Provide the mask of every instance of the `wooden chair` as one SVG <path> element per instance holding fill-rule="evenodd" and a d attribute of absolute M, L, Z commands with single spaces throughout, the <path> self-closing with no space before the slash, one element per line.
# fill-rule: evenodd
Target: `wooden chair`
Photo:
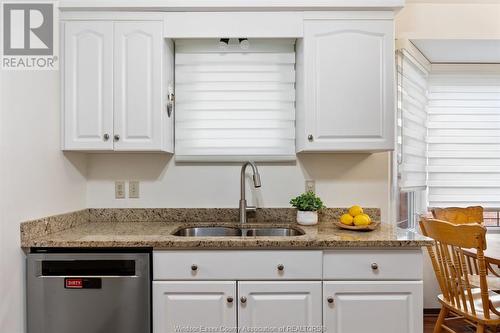
<path fill-rule="evenodd" d="M 450 314 L 457 315 L 477 327 L 476 333 L 483 333 L 489 331 L 496 332 L 496 328 L 500 323 L 500 295 L 488 289 L 486 275 L 487 271 L 484 253 L 486 246 L 486 229 L 478 224 L 471 224 L 457 225 L 444 221 L 433 219 L 421 219 L 420 226 L 423 234 L 435 240 L 435 245 L 427 247 L 438 282 L 442 292 L 438 297 L 442 307 L 433 333 L 446 332 L 457 332 L 445 325 L 445 319 Z M 473 288 L 469 280 L 469 273 L 463 249 L 475 249 L 477 253 L 477 262 L 479 271 L 480 283 L 480 288 Z"/>
<path fill-rule="evenodd" d="M 484 211 L 483 207 L 479 206 L 472 206 L 470 207 L 463 208 L 455 207 L 439 208 L 435 208 L 431 210 L 432 214 L 435 219 L 446 221 L 456 224 L 475 223 L 484 224 Z"/>
<path fill-rule="evenodd" d="M 480 206 L 472 206 L 464 208 L 457 207 L 435 208 L 431 210 L 432 214 L 435 219 L 446 221 L 455 224 L 463 224 L 478 223 L 482 225 L 484 224 L 484 209 Z M 465 260 L 471 275 L 470 280 L 471 284 L 475 286 L 479 286 L 479 269 L 476 256 L 468 253 L 467 252 Z M 500 290 L 500 275 L 498 271 L 487 262 L 487 269 L 489 285 L 492 290 Z"/>

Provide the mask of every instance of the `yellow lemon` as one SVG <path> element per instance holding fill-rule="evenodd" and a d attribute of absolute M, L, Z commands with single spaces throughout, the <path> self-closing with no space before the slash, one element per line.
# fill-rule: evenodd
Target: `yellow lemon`
<path fill-rule="evenodd" d="M 354 225 L 359 226 L 363 226 L 368 225 L 371 223 L 370 218 L 364 215 L 358 215 L 354 217 Z"/>
<path fill-rule="evenodd" d="M 361 214 L 361 215 L 366 217 L 371 224 L 372 221 L 369 215 L 367 214 Z"/>
<path fill-rule="evenodd" d="M 362 207 L 358 206 L 359 205 L 355 205 L 349 208 L 349 214 L 354 217 L 359 215 L 363 214 L 363 210 Z"/>
<path fill-rule="evenodd" d="M 352 225 L 353 223 L 354 218 L 349 214 L 343 214 L 340 219 L 340 222 L 343 224 L 348 225 Z"/>

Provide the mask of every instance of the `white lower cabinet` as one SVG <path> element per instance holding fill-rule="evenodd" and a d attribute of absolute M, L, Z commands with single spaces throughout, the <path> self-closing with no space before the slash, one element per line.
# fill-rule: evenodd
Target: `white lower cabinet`
<path fill-rule="evenodd" d="M 153 333 L 191 332 L 203 332 L 203 329 L 208 332 L 228 332 L 228 329 L 236 327 L 236 281 L 211 281 L 207 282 L 195 281 L 153 281 Z"/>
<path fill-rule="evenodd" d="M 322 324 L 321 305 L 321 293 L 322 287 L 320 281 L 290 281 L 286 282 L 278 281 L 264 281 L 260 282 L 238 282 L 238 293 L 239 297 L 238 314 L 238 327 L 244 332 L 286 332 L 288 327 L 290 332 L 300 332 L 300 327 L 315 327 L 320 328 Z"/>
<path fill-rule="evenodd" d="M 285 327 L 294 328 L 315 326 L 319 328 L 322 324 L 321 305 L 321 293 L 322 287 L 320 281 L 289 281 L 285 282 L 277 281 L 240 282 L 230 281 L 153 281 L 153 333 L 191 332 L 232 332 L 237 326 L 242 331 L 249 331 L 278 332 Z"/>
<path fill-rule="evenodd" d="M 327 333 L 358 333 L 362 332 L 379 333 L 421 333 L 423 329 L 422 312 L 423 312 L 422 281 L 329 281 L 323 283 L 323 319 Z"/>
<path fill-rule="evenodd" d="M 383 249 L 341 249 L 326 251 L 283 251 L 234 250 L 220 251 L 154 251 L 153 256 L 153 333 L 196 332 L 317 332 L 340 333 L 423 333 L 423 311 L 422 254 L 420 248 L 391 250 Z"/>

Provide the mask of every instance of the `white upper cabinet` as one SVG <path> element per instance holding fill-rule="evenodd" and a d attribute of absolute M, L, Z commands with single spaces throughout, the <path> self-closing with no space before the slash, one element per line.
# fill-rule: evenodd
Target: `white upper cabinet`
<path fill-rule="evenodd" d="M 114 34 L 115 38 L 114 71 L 114 87 L 115 119 L 114 123 L 115 143 L 115 150 L 161 150 L 161 118 L 162 114 L 161 83 L 161 40 L 162 22 L 120 22 L 115 24 Z"/>
<path fill-rule="evenodd" d="M 64 108 L 63 149 L 68 150 L 164 151 L 173 151 L 173 133 L 171 124 L 174 118 L 166 111 L 165 103 L 169 84 L 173 84 L 173 51 L 162 38 L 163 25 L 162 21 L 69 21 L 64 23 Z"/>
<path fill-rule="evenodd" d="M 64 97 L 63 103 L 64 113 L 64 148 L 70 150 L 74 149 L 101 150 L 113 150 L 112 136 L 113 132 L 113 89 L 112 84 L 113 28 L 113 22 L 83 22 L 79 21 L 67 24 L 63 35 L 64 47 L 64 71 L 62 89 Z"/>
<path fill-rule="evenodd" d="M 327 19 L 306 19 L 304 23 L 304 39 L 300 41 L 297 50 L 298 81 L 303 80 L 298 86 L 297 107 L 297 151 L 375 151 L 392 150 L 394 146 L 394 36 L 393 19 Z"/>

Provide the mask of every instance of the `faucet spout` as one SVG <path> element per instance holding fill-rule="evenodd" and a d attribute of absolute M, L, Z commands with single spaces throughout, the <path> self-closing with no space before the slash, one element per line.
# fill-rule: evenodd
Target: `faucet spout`
<path fill-rule="evenodd" d="M 255 207 L 247 206 L 246 195 L 246 182 L 245 180 L 246 170 L 249 165 L 252 169 L 253 175 L 253 179 L 254 187 L 258 188 L 261 187 L 261 181 L 259 172 L 257 167 L 255 163 L 251 161 L 246 161 L 243 165 L 241 169 L 240 180 L 240 196 L 239 207 L 240 223 L 247 223 L 247 212 L 255 209 Z"/>

